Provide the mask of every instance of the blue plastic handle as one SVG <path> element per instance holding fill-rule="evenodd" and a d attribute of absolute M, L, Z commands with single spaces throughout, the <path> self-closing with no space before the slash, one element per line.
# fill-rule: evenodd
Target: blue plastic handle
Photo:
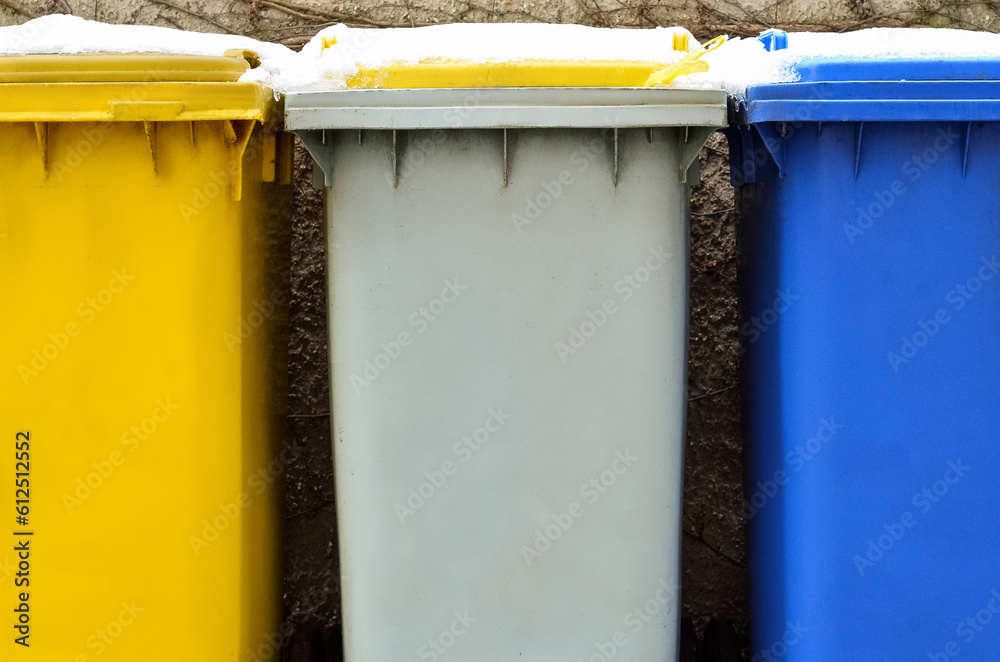
<path fill-rule="evenodd" d="M 762 43 L 767 51 L 783 50 L 788 48 L 788 36 L 786 31 L 772 28 L 761 33 L 757 40 Z"/>

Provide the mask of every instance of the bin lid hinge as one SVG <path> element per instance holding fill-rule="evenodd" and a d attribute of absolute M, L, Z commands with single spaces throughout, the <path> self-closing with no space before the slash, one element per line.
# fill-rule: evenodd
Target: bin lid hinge
<path fill-rule="evenodd" d="M 48 159 L 48 139 L 49 125 L 45 122 L 34 122 L 34 126 L 36 138 L 38 144 L 43 172 L 46 178 L 49 174 Z"/>
<path fill-rule="evenodd" d="M 319 129 L 293 130 L 302 142 L 318 167 L 322 170 L 324 177 L 324 186 L 333 187 L 333 143 L 332 136 L 327 131 Z"/>
<path fill-rule="evenodd" d="M 242 197 L 242 163 L 256 120 L 223 120 L 223 136 L 229 150 L 230 161 L 229 166 L 232 200 L 240 201 Z"/>

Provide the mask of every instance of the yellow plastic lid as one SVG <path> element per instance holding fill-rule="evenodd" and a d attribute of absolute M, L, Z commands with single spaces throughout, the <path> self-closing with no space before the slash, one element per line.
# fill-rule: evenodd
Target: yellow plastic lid
<path fill-rule="evenodd" d="M 347 80 L 347 87 L 374 89 L 542 87 L 641 87 L 655 73 L 663 70 L 669 64 L 662 62 L 614 60 L 547 60 L 531 59 L 510 61 L 478 62 L 450 59 L 429 59 L 414 63 L 387 64 L 377 67 L 359 66 L 358 72 Z M 690 45 L 688 33 L 676 32 L 673 36 L 672 49 L 677 52 L 689 53 Z M 324 40 L 323 49 L 336 47 L 336 39 Z"/>
<path fill-rule="evenodd" d="M 359 67 L 359 72 L 347 81 L 347 87 L 389 89 L 420 88 L 572 87 L 640 87 L 650 75 L 664 67 L 664 63 L 615 61 L 558 61 L 528 60 L 508 62 L 474 63 L 451 60 L 433 60 L 412 64 L 387 65 L 379 68 Z"/>
<path fill-rule="evenodd" d="M 119 54 L 115 53 L 18 55 L 0 57 L 0 83 L 99 82 L 234 82 L 252 66 L 243 55 L 249 51 L 239 51 L 239 55 L 209 56 L 162 54 Z"/>
<path fill-rule="evenodd" d="M 277 121 L 280 113 L 272 91 L 260 84 L 239 82 L 240 76 L 260 62 L 252 51 L 234 50 L 220 56 L 161 54 L 61 54 L 0 56 L 0 121 L 153 121 L 242 120 Z"/>

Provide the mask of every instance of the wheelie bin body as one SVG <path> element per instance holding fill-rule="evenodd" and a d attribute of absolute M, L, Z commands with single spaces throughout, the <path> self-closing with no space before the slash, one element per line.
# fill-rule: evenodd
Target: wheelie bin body
<path fill-rule="evenodd" d="M 12 662 L 273 659 L 281 616 L 281 469 L 275 465 L 283 435 L 287 345 L 287 234 L 280 204 L 290 170 L 288 137 L 279 133 L 280 110 L 270 89 L 236 81 L 251 65 L 242 57 L 95 54 L 0 57 L 0 306 L 4 313 L 0 424 L 5 446 L 0 467 L 0 497 L 4 506 L 3 549 L 0 553 L 0 604 L 5 615 L 1 657 Z"/>
<path fill-rule="evenodd" d="M 977 58 L 875 58 L 810 58 L 797 63 L 799 82 L 750 87 L 729 130 L 733 177 L 740 209 L 740 279 L 748 472 L 745 512 L 748 516 L 753 656 L 791 662 L 875 660 L 890 662 L 991 658 L 1000 646 L 997 544 L 1000 455 L 993 436 L 1000 414 L 1000 351 L 995 340 L 1000 317 L 1000 228 L 994 182 L 1000 177 L 1000 60 Z M 795 34 L 776 41 L 794 46 Z"/>
<path fill-rule="evenodd" d="M 508 88 L 367 89 L 288 95 L 285 125 L 303 139 L 316 160 L 326 189 L 330 300 L 332 421 L 344 614 L 344 651 L 349 662 L 388 662 L 409 657 L 432 660 L 669 660 L 677 657 L 679 557 L 687 331 L 687 200 L 689 169 L 707 136 L 724 121 L 724 96 L 720 91 L 597 87 L 533 87 L 526 81 Z M 558 71 L 534 71 L 532 80 L 558 80 Z M 466 85 L 477 76 L 458 68 L 455 75 Z M 395 80 L 391 70 L 377 80 Z"/>

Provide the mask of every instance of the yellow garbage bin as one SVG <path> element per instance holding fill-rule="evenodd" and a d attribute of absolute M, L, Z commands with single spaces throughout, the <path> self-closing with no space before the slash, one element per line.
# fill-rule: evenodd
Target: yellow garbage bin
<path fill-rule="evenodd" d="M 288 235 L 281 211 L 290 178 L 290 143 L 279 130 L 280 109 L 270 89 L 237 80 L 256 60 L 251 52 L 216 57 L 169 55 L 49 55 L 0 57 L 0 308 L 3 312 L 0 393 L 0 523 L 0 610 L 3 614 L 0 659 L 13 662 L 188 662 L 277 658 L 281 610 L 280 523 L 283 421 L 286 395 Z"/>

